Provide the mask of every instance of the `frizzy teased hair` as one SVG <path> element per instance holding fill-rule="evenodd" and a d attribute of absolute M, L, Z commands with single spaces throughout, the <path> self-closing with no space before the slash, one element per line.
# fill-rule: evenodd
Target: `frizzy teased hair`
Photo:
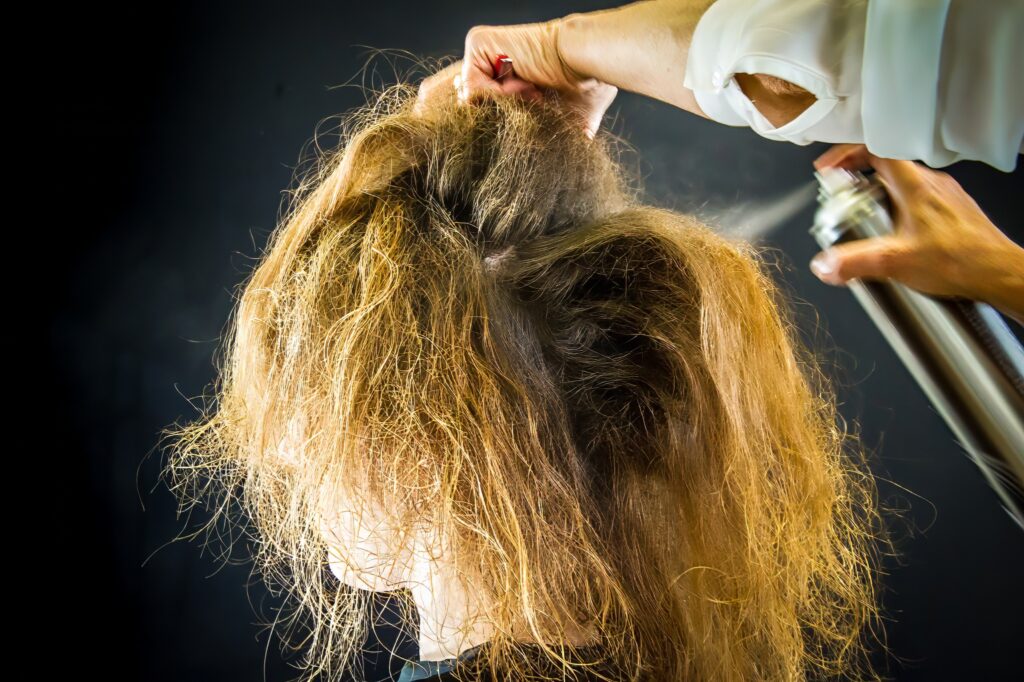
<path fill-rule="evenodd" d="M 551 97 L 536 102 L 488 97 L 464 107 L 446 95 L 418 110 L 415 87 L 399 83 L 360 111 L 340 148 L 324 155 L 283 216 L 233 312 L 212 408 L 191 424 L 176 429 L 166 472 L 182 504 L 217 499 L 208 528 L 235 509 L 252 520 L 258 567 L 296 600 L 289 627 L 304 625 L 307 679 L 358 664 L 368 593 L 325 579 L 327 552 L 319 525 L 332 491 L 351 490 L 379 502 L 390 528 L 409 533 L 430 528 L 447 538 L 468 593 L 483 596 L 496 634 L 474 660 L 512 679 L 573 679 L 580 665 L 562 646 L 568 625 L 597 628 L 607 680 L 792 680 L 835 674 L 872 677 L 863 635 L 876 624 L 876 492 L 861 449 L 842 425 L 831 390 L 812 353 L 799 343 L 787 304 L 753 246 L 718 235 L 689 216 L 641 204 L 614 157 L 609 135 L 588 139 L 578 120 Z M 525 643 L 540 649 L 547 674 L 518 652 Z"/>

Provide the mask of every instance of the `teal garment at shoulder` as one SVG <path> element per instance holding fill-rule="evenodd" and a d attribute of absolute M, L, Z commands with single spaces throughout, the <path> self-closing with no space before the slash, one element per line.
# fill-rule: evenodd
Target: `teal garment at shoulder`
<path fill-rule="evenodd" d="M 398 682 L 413 682 L 417 680 L 428 680 L 451 671 L 457 662 L 467 660 L 474 656 L 481 645 L 463 651 L 457 658 L 450 658 L 437 661 L 407 661 L 401 671 Z"/>

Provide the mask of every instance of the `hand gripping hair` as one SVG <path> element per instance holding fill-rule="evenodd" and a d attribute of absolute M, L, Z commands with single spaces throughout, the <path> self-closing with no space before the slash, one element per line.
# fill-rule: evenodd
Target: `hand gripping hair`
<path fill-rule="evenodd" d="M 215 398 L 200 419 L 175 430 L 166 473 L 183 504 L 216 499 L 214 519 L 249 520 L 259 569 L 294 598 L 289 625 L 309 629 L 302 642 L 308 679 L 359 664 L 369 590 L 412 587 L 423 538 L 434 538 L 488 630 L 488 643 L 474 659 L 498 679 L 795 680 L 811 675 L 870 673 L 860 639 L 877 617 L 875 589 L 876 492 L 861 449 L 841 424 L 828 382 L 795 332 L 788 306 L 753 246 L 724 238 L 690 216 L 640 203 L 603 132 L 594 139 L 553 99 L 484 98 L 466 107 L 447 94 L 417 108 L 415 87 L 399 83 L 349 119 L 341 147 L 322 155 L 301 183 L 240 295 L 224 342 Z M 332 513 L 371 504 L 385 533 L 373 547 L 329 547 Z M 570 629 L 595 632 L 599 661 L 570 656 Z"/>

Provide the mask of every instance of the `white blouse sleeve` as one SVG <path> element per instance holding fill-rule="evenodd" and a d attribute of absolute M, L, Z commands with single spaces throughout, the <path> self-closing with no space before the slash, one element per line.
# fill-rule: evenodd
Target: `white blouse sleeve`
<path fill-rule="evenodd" d="M 692 90 L 701 109 L 712 119 L 728 125 L 751 127 L 763 137 L 805 145 L 815 141 L 848 142 L 861 138 L 859 109 L 860 101 L 860 65 L 863 47 L 867 0 L 842 1 L 814 0 L 717 0 L 704 14 L 696 27 L 688 53 L 684 85 Z M 794 83 L 815 95 L 817 101 L 789 123 L 776 128 L 760 113 L 743 92 L 734 78 L 735 73 L 767 74 Z"/>
<path fill-rule="evenodd" d="M 1024 147 L 1024 16 L 1023 0 L 916 0 L 871 0 L 868 6 L 863 67 L 863 122 L 866 145 L 877 155 L 892 158 L 919 159 L 933 166 L 944 166 L 960 160 L 981 160 L 1003 171 L 1012 172 Z"/>
<path fill-rule="evenodd" d="M 1019 0 L 825 0 L 718 0 L 704 13 L 695 30 L 687 59 L 684 85 L 693 91 L 700 108 L 711 118 L 727 125 L 748 126 L 764 137 L 804 145 L 814 142 L 863 142 L 878 156 L 920 160 L 937 167 L 963 159 L 981 160 L 1005 172 L 1013 169 L 1024 146 L 1024 79 L 1017 73 L 1024 62 L 1024 3 Z M 790 81 L 814 94 L 818 100 L 791 122 L 776 128 L 756 109 L 733 78 L 736 73 L 760 73 Z"/>

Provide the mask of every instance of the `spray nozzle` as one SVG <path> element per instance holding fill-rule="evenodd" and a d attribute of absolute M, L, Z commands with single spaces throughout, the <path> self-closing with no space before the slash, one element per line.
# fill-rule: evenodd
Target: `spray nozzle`
<path fill-rule="evenodd" d="M 867 181 L 864 175 L 859 172 L 836 167 L 827 167 L 815 172 L 815 176 L 819 183 L 821 194 L 828 197 L 863 186 Z"/>

